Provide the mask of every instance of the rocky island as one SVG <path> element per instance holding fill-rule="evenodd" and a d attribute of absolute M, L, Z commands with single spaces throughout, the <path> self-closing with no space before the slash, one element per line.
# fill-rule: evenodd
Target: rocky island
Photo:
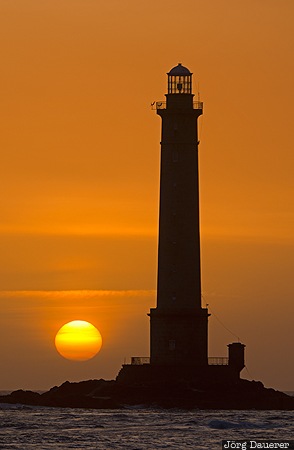
<path fill-rule="evenodd" d="M 17 390 L 8 395 L 0 396 L 0 403 L 18 404 L 51 407 L 101 409 L 113 409 L 134 407 L 139 405 L 143 407 L 193 409 L 227 409 L 246 410 L 250 409 L 267 410 L 294 410 L 294 398 L 282 392 L 269 388 L 265 388 L 261 382 L 241 379 L 234 383 L 217 383 L 201 386 L 191 383 L 169 383 L 135 384 L 129 385 L 120 383 L 115 380 L 109 381 L 101 379 L 76 382 L 67 381 L 60 386 L 56 386 L 44 393 L 22 390 Z"/>

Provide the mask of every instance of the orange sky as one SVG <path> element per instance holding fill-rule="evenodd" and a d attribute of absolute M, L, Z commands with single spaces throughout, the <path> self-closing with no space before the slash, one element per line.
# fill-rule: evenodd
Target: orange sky
<path fill-rule="evenodd" d="M 1 0 L 0 5 L 0 52 L 2 61 L 0 76 L 0 142 L 1 156 L 0 235 L 1 343 L 0 356 L 7 370 L 0 375 L 0 388 L 46 388 L 68 379 L 114 377 L 125 357 L 148 353 L 148 311 L 155 303 L 159 168 L 160 120 L 150 108 L 151 101 L 164 99 L 166 91 L 166 72 L 180 61 L 194 73 L 194 93 L 199 89 L 204 105 L 204 114 L 200 121 L 200 171 L 203 297 L 217 317 L 247 345 L 247 364 L 251 376 L 277 388 L 293 390 L 294 361 L 289 356 L 294 337 L 293 331 L 294 197 L 293 169 L 294 39 L 293 27 L 294 5 L 292 0 L 251 0 L 241 3 L 234 0 L 168 0 L 151 0 L 144 4 L 135 0 L 99 2 L 95 0 Z M 64 322 L 76 319 L 89 320 L 99 328 L 103 337 L 103 350 L 89 363 L 64 362 L 52 347 L 54 334 Z M 226 355 L 226 344 L 234 339 L 212 315 L 210 322 L 210 355 Z M 59 306 L 59 291 L 94 290 L 90 301 L 87 294 L 63 294 L 75 299 Z M 105 296 L 99 290 L 123 292 L 117 301 L 116 294 Z M 40 361 L 38 375 L 30 369 Z"/>

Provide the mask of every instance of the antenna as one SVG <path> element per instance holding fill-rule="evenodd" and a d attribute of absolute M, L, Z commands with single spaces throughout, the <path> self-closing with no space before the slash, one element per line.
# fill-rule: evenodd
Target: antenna
<path fill-rule="evenodd" d="M 225 329 L 231 334 L 238 339 L 238 342 L 240 342 L 240 340 L 239 336 L 232 332 L 229 328 L 224 325 L 224 324 L 218 317 L 211 309 L 210 307 L 210 310 L 212 314 L 223 327 Z"/>

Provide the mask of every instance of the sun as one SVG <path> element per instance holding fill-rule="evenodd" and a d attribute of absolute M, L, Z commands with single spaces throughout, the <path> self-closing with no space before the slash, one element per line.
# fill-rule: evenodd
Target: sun
<path fill-rule="evenodd" d="M 86 321 L 78 320 L 69 322 L 62 326 L 57 333 L 55 339 L 55 346 L 60 355 L 69 360 L 84 361 L 91 359 L 100 351 L 102 344 L 102 338 L 100 333 L 94 325 Z"/>

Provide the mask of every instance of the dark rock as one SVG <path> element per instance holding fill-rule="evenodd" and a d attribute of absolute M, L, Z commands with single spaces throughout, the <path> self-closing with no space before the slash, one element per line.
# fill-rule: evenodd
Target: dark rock
<path fill-rule="evenodd" d="M 42 394 L 30 391 L 17 390 L 6 396 L 0 396 L 0 403 L 19 403 L 27 405 L 34 405 L 58 407 L 102 409 L 110 408 L 114 409 L 132 405 L 138 405 L 155 406 L 164 408 L 203 409 L 227 409 L 294 410 L 294 398 L 273 389 L 266 389 L 261 382 L 243 380 L 233 383 L 215 383 L 208 386 L 200 386 L 196 384 L 184 382 L 170 383 L 155 382 L 148 384 L 121 384 L 115 381 L 101 380 L 91 380 L 74 383 L 66 382 L 59 387 L 55 386 L 48 391 Z"/>
<path fill-rule="evenodd" d="M 36 392 L 23 390 L 16 390 L 9 395 L 7 396 L 1 396 L 0 398 L 0 402 L 3 402 L 2 398 L 5 398 L 7 403 L 17 403 L 35 405 L 39 405 L 40 399 L 40 394 Z"/>

